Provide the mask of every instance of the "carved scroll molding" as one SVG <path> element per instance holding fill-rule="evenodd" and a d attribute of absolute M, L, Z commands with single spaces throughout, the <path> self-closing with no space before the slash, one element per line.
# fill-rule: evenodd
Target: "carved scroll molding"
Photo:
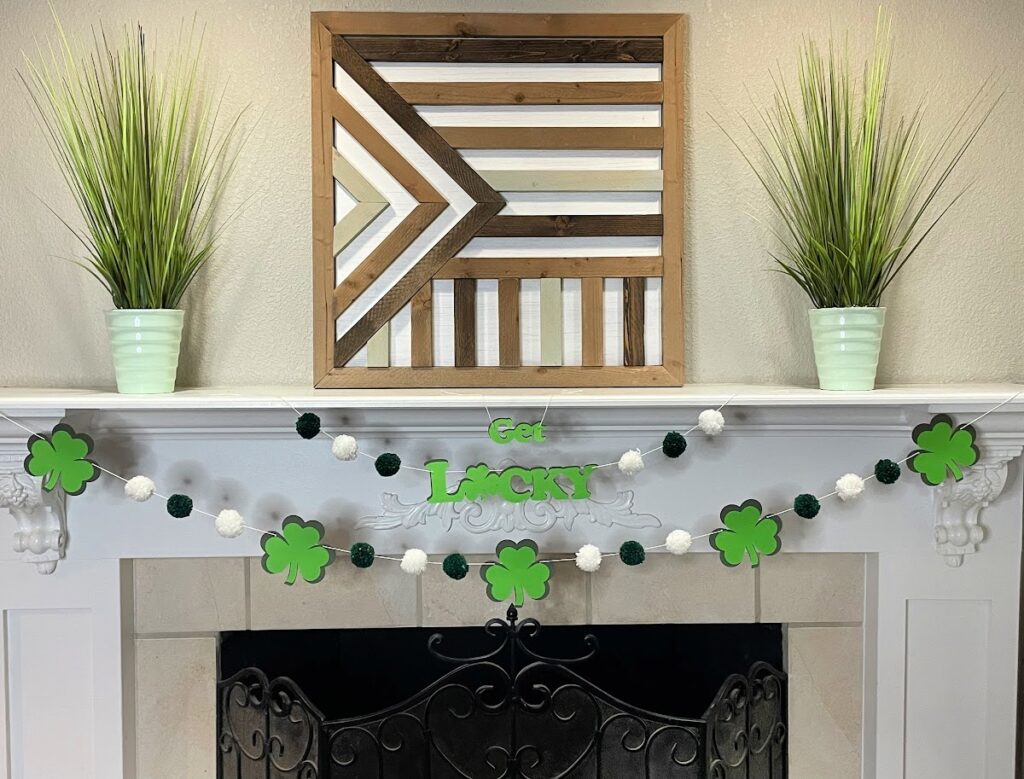
<path fill-rule="evenodd" d="M 34 565 L 41 574 L 52 574 L 56 569 L 58 562 L 64 558 L 67 540 L 66 496 L 59 490 L 48 492 L 42 489 L 42 479 L 31 476 L 24 471 L 27 434 L 10 433 L 6 432 L 0 439 L 0 509 L 6 509 L 14 521 L 13 549 L 26 562 Z M 56 413 L 48 410 L 46 416 L 21 414 L 14 418 L 34 431 L 49 431 L 63 416 L 63 412 Z"/>
<path fill-rule="evenodd" d="M 981 447 L 981 459 L 966 472 L 964 478 L 958 482 L 948 480 L 935 489 L 935 538 L 937 551 L 950 567 L 961 567 L 966 556 L 977 553 L 986 536 L 984 527 L 980 520 L 982 511 L 998 498 L 1006 485 L 1008 464 L 1022 453 L 1022 446 L 1009 444 L 1004 446 Z"/>

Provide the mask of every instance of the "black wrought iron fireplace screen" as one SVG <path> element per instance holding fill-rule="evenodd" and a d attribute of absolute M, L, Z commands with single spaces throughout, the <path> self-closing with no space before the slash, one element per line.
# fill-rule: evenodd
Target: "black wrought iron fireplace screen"
<path fill-rule="evenodd" d="M 726 677 L 702 717 L 691 719 L 655 713 L 624 702 L 588 680 L 576 669 L 598 655 L 598 640 L 593 634 L 586 634 L 578 657 L 550 658 L 535 649 L 541 626 L 534 618 L 519 621 L 516 609 L 510 606 L 505 619 L 491 619 L 483 628 L 493 647 L 475 656 L 448 655 L 442 633 L 431 634 L 426 644 L 429 655 L 452 668 L 402 703 L 365 715 L 328 720 L 290 677 L 269 678 L 260 668 L 247 667 L 219 683 L 219 774 L 222 779 L 519 779 L 663 779 L 783 779 L 786 775 L 786 676 L 767 662 L 755 661 L 746 673 Z"/>

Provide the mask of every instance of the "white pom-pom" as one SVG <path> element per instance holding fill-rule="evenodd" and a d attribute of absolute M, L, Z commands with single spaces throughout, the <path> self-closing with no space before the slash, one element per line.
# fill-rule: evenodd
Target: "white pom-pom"
<path fill-rule="evenodd" d="M 143 475 L 137 475 L 126 482 L 124 486 L 124 491 L 126 496 L 134 501 L 141 502 L 147 501 L 154 493 L 155 489 L 155 484 L 152 479 Z"/>
<path fill-rule="evenodd" d="M 668 552 L 674 555 L 682 555 L 687 553 L 691 547 L 692 543 L 692 537 L 690 533 L 685 530 L 677 529 L 670 532 L 667 537 L 665 545 Z"/>
<path fill-rule="evenodd" d="M 343 434 L 337 436 L 332 443 L 332 452 L 337 459 L 345 461 L 350 461 L 355 460 L 358 454 L 358 444 L 356 439 L 349 435 Z"/>
<path fill-rule="evenodd" d="M 428 556 L 422 549 L 412 548 L 405 552 L 400 563 L 400 567 L 403 572 L 414 575 L 420 575 L 425 571 L 428 564 Z"/>
<path fill-rule="evenodd" d="M 699 414 L 698 419 L 698 426 L 707 436 L 716 436 L 724 430 L 725 422 L 724 417 L 720 411 L 716 409 L 706 409 Z"/>
<path fill-rule="evenodd" d="M 865 484 L 863 479 L 859 476 L 852 473 L 848 473 L 836 481 L 835 487 L 837 495 L 841 500 L 846 501 L 852 500 L 858 497 L 864 490 Z"/>
<path fill-rule="evenodd" d="M 215 525 L 217 532 L 222 536 L 226 538 L 235 538 L 241 535 L 244 529 L 244 523 L 242 515 L 238 512 L 232 509 L 225 509 L 220 512 L 216 518 Z"/>
<path fill-rule="evenodd" d="M 599 568 L 602 561 L 602 555 L 599 548 L 592 544 L 586 544 L 579 549 L 576 554 L 575 561 L 578 568 L 583 571 L 589 573 L 595 573 Z"/>
<path fill-rule="evenodd" d="M 618 467 L 620 471 L 628 476 L 633 476 L 641 471 L 644 467 L 644 463 L 640 449 L 634 449 L 625 451 L 618 461 Z"/>

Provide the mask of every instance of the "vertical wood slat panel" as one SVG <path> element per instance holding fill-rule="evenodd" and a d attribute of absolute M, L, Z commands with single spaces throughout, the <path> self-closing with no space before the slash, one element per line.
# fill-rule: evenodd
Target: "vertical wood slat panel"
<path fill-rule="evenodd" d="M 541 360 L 541 366 L 561 366 L 563 361 L 562 306 L 562 286 L 560 278 L 541 278 L 540 283 L 540 300 L 541 322 L 540 342 Z"/>
<path fill-rule="evenodd" d="M 372 368 L 385 368 L 390 366 L 390 323 L 385 323 L 367 342 L 367 367 Z"/>
<path fill-rule="evenodd" d="M 433 363 L 433 305 L 432 284 L 427 282 L 416 294 L 411 301 L 412 311 L 412 330 L 411 363 L 413 367 L 431 367 Z"/>
<path fill-rule="evenodd" d="M 684 114 L 686 81 L 684 75 L 686 36 L 686 17 L 680 17 L 664 34 L 664 58 L 662 71 L 665 97 L 662 116 L 664 134 L 662 164 L 664 175 L 662 204 L 663 224 L 662 253 L 664 258 L 661 299 L 662 337 L 662 364 L 674 380 L 674 385 L 681 385 L 684 379 L 683 360 L 683 246 L 685 217 L 683 208 L 684 154 Z"/>
<path fill-rule="evenodd" d="M 604 357 L 603 338 L 604 332 L 603 301 L 604 285 L 602 277 L 582 278 L 581 296 L 582 322 L 582 362 L 585 367 L 598 367 L 604 365 Z"/>
<path fill-rule="evenodd" d="M 476 367 L 476 281 L 472 279 L 455 279 L 454 284 L 454 319 L 455 363 L 456 367 Z"/>
<path fill-rule="evenodd" d="M 499 332 L 499 359 L 501 367 L 521 367 L 520 312 L 520 280 L 515 278 L 498 279 Z"/>
<path fill-rule="evenodd" d="M 623 364 L 627 366 L 635 366 L 644 365 L 644 320 L 645 298 L 645 279 L 635 277 L 626 277 L 623 282 Z"/>

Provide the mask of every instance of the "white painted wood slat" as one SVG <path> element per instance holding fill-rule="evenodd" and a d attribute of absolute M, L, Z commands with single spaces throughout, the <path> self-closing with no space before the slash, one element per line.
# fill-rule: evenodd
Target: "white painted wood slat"
<path fill-rule="evenodd" d="M 636 105 L 502 106 L 416 106 L 417 113 L 430 124 L 437 127 L 492 127 L 496 126 L 565 127 L 661 127 L 662 108 L 657 104 Z"/>

